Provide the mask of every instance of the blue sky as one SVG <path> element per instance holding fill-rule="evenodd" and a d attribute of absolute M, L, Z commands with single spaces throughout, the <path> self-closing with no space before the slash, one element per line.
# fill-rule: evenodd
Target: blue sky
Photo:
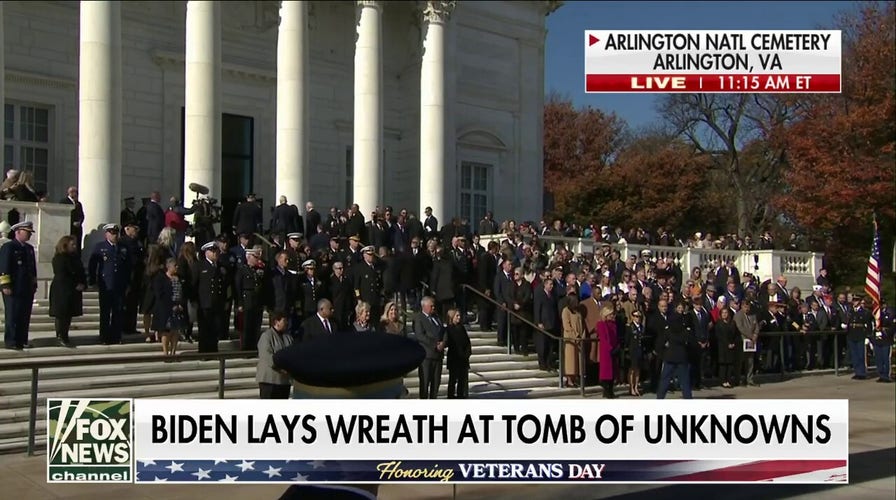
<path fill-rule="evenodd" d="M 665 2 L 618 1 L 614 2 L 568 1 L 547 18 L 547 34 L 545 56 L 545 92 L 556 91 L 570 97 L 577 106 L 589 105 L 607 111 L 614 111 L 634 128 L 646 125 L 658 119 L 653 107 L 657 95 L 619 94 L 585 94 L 584 89 L 584 55 L 583 32 L 587 29 L 812 29 L 831 27 L 837 14 L 854 6 L 854 2 L 813 1 L 797 2 L 778 1 L 756 2 L 749 1 Z"/>

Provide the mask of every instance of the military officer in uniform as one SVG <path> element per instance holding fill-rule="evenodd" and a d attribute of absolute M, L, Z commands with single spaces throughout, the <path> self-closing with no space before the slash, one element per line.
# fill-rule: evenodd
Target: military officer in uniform
<path fill-rule="evenodd" d="M 29 346 L 28 337 L 32 307 L 37 286 L 36 262 L 34 248 L 28 243 L 34 230 L 32 221 L 23 221 L 12 226 L 13 238 L 0 248 L 0 287 L 2 291 L 5 310 L 5 329 L 4 342 L 7 349 L 21 350 Z"/>
<path fill-rule="evenodd" d="M 370 316 L 374 321 L 381 316 L 383 282 L 381 270 L 375 265 L 375 248 L 372 246 L 367 246 L 362 249 L 364 262 L 356 265 L 353 271 L 353 280 L 356 298 L 369 304 L 370 306 Z"/>
<path fill-rule="evenodd" d="M 261 327 L 264 308 L 267 301 L 266 293 L 267 273 L 265 265 L 261 258 L 262 251 L 260 247 L 250 249 L 245 252 L 246 262 L 241 264 L 235 278 L 235 303 L 238 311 L 242 316 L 241 343 L 241 349 L 247 351 L 256 350 Z"/>
<path fill-rule="evenodd" d="M 346 266 L 346 274 L 350 276 L 354 267 L 363 262 L 363 255 L 361 251 L 362 248 L 360 235 L 353 235 L 348 238 L 349 244 L 348 248 L 344 249 L 341 258 Z"/>
<path fill-rule="evenodd" d="M 287 269 L 296 272 L 300 271 L 300 263 L 304 260 L 301 254 L 301 249 L 302 233 L 295 232 L 287 234 L 287 240 L 286 251 L 288 258 Z"/>
<path fill-rule="evenodd" d="M 853 296 L 854 304 L 854 308 L 847 322 L 847 330 L 846 337 L 850 358 L 854 373 L 852 379 L 857 380 L 865 380 L 867 377 L 865 357 L 865 340 L 872 337 L 872 333 L 874 328 L 874 319 L 870 311 L 870 299 L 858 295 Z"/>
<path fill-rule="evenodd" d="M 198 313 L 199 333 L 198 352 L 218 352 L 218 339 L 226 333 L 228 318 L 225 305 L 227 294 L 228 285 L 231 281 L 231 274 L 226 266 L 219 261 L 219 250 L 215 242 L 209 242 L 202 246 L 203 256 L 197 262 L 193 269 L 193 284 L 198 296 Z"/>
<path fill-rule="evenodd" d="M 890 374 L 891 367 L 890 358 L 894 340 L 894 329 L 896 329 L 896 315 L 893 310 L 887 304 L 884 298 L 881 298 L 879 315 L 880 323 L 875 331 L 872 341 L 878 376 L 877 382 L 882 383 L 890 383 L 893 381 Z"/>
<path fill-rule="evenodd" d="M 271 280 L 272 294 L 272 306 L 274 311 L 281 312 L 285 314 L 288 319 L 288 332 L 294 336 L 297 332 L 299 323 L 295 307 L 297 299 L 298 275 L 288 268 L 288 264 L 289 256 L 287 251 L 282 251 L 276 255 L 276 266 L 272 272 Z"/>
<path fill-rule="evenodd" d="M 315 276 L 316 270 L 316 261 L 309 259 L 302 263 L 302 267 L 304 274 L 299 282 L 300 290 L 300 298 L 302 305 L 302 312 L 300 320 L 303 321 L 317 312 L 317 304 L 320 299 L 324 297 L 323 282 Z"/>
<path fill-rule="evenodd" d="M 143 291 L 142 284 L 145 272 L 145 260 L 146 256 L 144 247 L 139 236 L 139 228 L 135 217 L 123 223 L 122 227 L 124 234 L 120 236 L 120 244 L 126 248 L 131 272 L 130 286 L 126 297 L 121 330 L 125 333 L 137 333 L 137 319 L 139 304 L 141 300 Z"/>
<path fill-rule="evenodd" d="M 228 277 L 225 283 L 224 299 L 225 317 L 222 321 L 223 327 L 219 332 L 219 340 L 229 340 L 230 318 L 234 317 L 236 323 L 236 316 L 233 312 L 234 290 L 234 277 L 238 268 L 238 259 L 236 255 L 230 251 L 229 238 L 227 235 L 222 233 L 216 238 L 216 245 L 219 251 L 218 264 L 224 267 Z M 239 331 L 239 325 L 236 325 Z"/>
<path fill-rule="evenodd" d="M 105 240 L 97 243 L 94 248 L 89 260 L 87 277 L 89 287 L 98 287 L 100 307 L 100 340 L 103 345 L 120 344 L 122 340 L 123 317 L 125 301 L 131 282 L 132 272 L 130 251 L 126 246 L 119 242 L 119 224 L 111 223 L 103 226 L 105 234 Z"/>

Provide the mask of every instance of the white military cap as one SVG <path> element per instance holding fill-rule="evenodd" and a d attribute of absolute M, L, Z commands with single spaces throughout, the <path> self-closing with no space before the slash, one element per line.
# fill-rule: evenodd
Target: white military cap
<path fill-rule="evenodd" d="M 119 225 L 114 223 L 104 224 L 103 229 L 105 231 L 115 231 L 119 230 Z"/>
<path fill-rule="evenodd" d="M 210 250 L 217 250 L 218 248 L 215 242 L 211 241 L 213 242 L 208 242 L 204 244 L 201 248 L 201 250 L 205 251 Z"/>
<path fill-rule="evenodd" d="M 361 249 L 362 253 L 375 253 L 375 247 L 372 245 L 368 245 Z"/>
<path fill-rule="evenodd" d="M 287 236 L 287 238 L 292 239 L 301 239 L 302 235 L 302 233 L 296 232 L 292 232 L 294 233 L 289 233 Z"/>
<path fill-rule="evenodd" d="M 302 269 L 309 268 L 315 268 L 316 264 L 314 260 L 310 259 L 308 259 L 301 264 Z"/>
<path fill-rule="evenodd" d="M 26 230 L 30 232 L 34 232 L 33 223 L 32 221 L 25 221 L 17 223 L 10 228 L 14 232 L 20 230 Z"/>

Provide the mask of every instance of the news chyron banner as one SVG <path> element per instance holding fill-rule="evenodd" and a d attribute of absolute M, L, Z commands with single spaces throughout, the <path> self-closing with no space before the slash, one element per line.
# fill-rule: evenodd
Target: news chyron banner
<path fill-rule="evenodd" d="M 48 482 L 227 483 L 567 483 L 590 482 L 621 483 L 750 483 L 755 482 L 848 483 L 848 400 L 647 400 L 611 401 L 577 400 L 434 400 L 136 400 L 53 400 L 49 401 Z"/>
<path fill-rule="evenodd" d="M 591 93 L 836 93 L 841 92 L 841 32 L 833 30 L 755 31 L 662 31 L 640 30 L 635 31 L 589 30 L 585 32 L 585 91 Z"/>

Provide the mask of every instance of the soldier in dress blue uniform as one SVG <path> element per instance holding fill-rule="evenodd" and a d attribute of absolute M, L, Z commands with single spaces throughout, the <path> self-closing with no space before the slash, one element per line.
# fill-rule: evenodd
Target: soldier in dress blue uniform
<path fill-rule="evenodd" d="M 879 319 L 880 317 L 880 325 L 875 331 L 872 341 L 878 376 L 877 382 L 882 383 L 890 383 L 893 381 L 890 374 L 891 366 L 890 358 L 894 340 L 894 330 L 896 330 L 896 314 L 887 304 L 884 298 L 881 297 Z"/>
<path fill-rule="evenodd" d="M 362 251 L 364 261 L 356 265 L 353 271 L 353 281 L 356 298 L 369 304 L 371 309 L 370 313 L 370 317 L 375 321 L 379 318 L 382 312 L 382 298 L 383 284 L 382 271 L 375 264 L 374 246 L 365 246 Z"/>
<path fill-rule="evenodd" d="M 241 265 L 235 276 L 235 303 L 238 311 L 242 316 L 241 343 L 241 349 L 245 351 L 256 351 L 262 322 L 264 307 L 267 302 L 267 293 L 268 280 L 266 267 L 261 258 L 262 250 L 259 246 L 245 251 L 246 262 Z"/>
<path fill-rule="evenodd" d="M 865 358 L 866 349 L 865 344 L 866 339 L 872 338 L 874 327 L 874 319 L 870 310 L 871 306 L 870 299 L 858 294 L 853 296 L 854 304 L 854 308 L 847 323 L 847 331 L 846 336 L 849 353 L 854 374 L 852 379 L 857 380 L 865 380 L 867 377 Z"/>
<path fill-rule="evenodd" d="M 129 252 L 126 246 L 119 243 L 119 224 L 110 223 L 103 226 L 105 234 L 105 240 L 96 244 L 89 259 L 87 280 L 90 287 L 98 287 L 100 306 L 100 340 L 103 345 L 120 344 L 122 340 L 122 322 L 126 296 L 131 280 L 131 262 Z"/>
<path fill-rule="evenodd" d="M 219 339 L 227 329 L 229 317 L 226 312 L 227 291 L 232 280 L 228 268 L 220 262 L 219 257 L 220 250 L 215 242 L 209 242 L 201 247 L 203 254 L 194 267 L 193 284 L 198 296 L 198 317 L 199 331 L 198 352 L 217 352 Z"/>
<path fill-rule="evenodd" d="M 216 238 L 216 246 L 219 251 L 218 264 L 223 267 L 228 277 L 225 284 L 224 301 L 225 317 L 221 322 L 223 326 L 219 332 L 219 340 L 230 340 L 230 318 L 233 317 L 235 325 L 238 331 L 241 329 L 237 323 L 238 318 L 233 305 L 235 295 L 234 282 L 234 277 L 239 267 L 239 263 L 236 255 L 231 252 L 229 236 L 223 233 Z"/>
<path fill-rule="evenodd" d="M 287 372 L 293 381 L 292 394 L 293 399 L 398 399 L 408 396 L 403 383 L 403 377 L 418 367 L 425 357 L 425 350 L 416 340 L 385 333 L 363 333 L 351 332 L 318 337 L 306 342 L 294 343 L 274 353 L 272 357 L 274 367 Z M 309 485 L 300 483 L 290 486 L 280 498 L 284 500 L 325 500 L 376 499 L 378 484 L 344 485 Z"/>
<path fill-rule="evenodd" d="M 26 347 L 30 347 L 28 336 L 32 307 L 37 285 L 36 261 L 33 247 L 28 243 L 34 230 L 32 221 L 24 221 L 10 227 L 14 237 L 0 248 L 0 289 L 2 289 L 5 312 L 5 329 L 4 342 L 7 349 L 22 350 Z"/>
<path fill-rule="evenodd" d="M 301 267 L 305 274 L 299 279 L 300 293 L 300 299 L 302 303 L 302 310 L 301 321 L 303 321 L 317 312 L 317 304 L 320 299 L 324 297 L 323 281 L 315 276 L 317 266 L 315 260 L 309 259 L 303 262 Z"/>

